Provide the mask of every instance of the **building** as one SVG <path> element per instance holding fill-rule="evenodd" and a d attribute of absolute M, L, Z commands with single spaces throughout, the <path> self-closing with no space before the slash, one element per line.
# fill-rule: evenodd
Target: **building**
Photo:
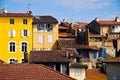
<path fill-rule="evenodd" d="M 109 59 L 104 61 L 105 64 L 106 62 L 106 68 L 107 80 L 120 80 L 120 57 L 115 58 Z"/>
<path fill-rule="evenodd" d="M 69 66 L 70 60 L 65 57 L 66 53 L 66 51 L 59 50 L 55 50 L 53 51 L 31 51 L 30 56 L 30 63 L 35 64 L 43 64 L 55 70 L 65 74 L 69 75 Z"/>
<path fill-rule="evenodd" d="M 24 58 L 23 60 L 24 54 L 22 53 L 27 52 L 29 55 L 29 53 L 32 49 L 32 17 L 31 13 L 33 12 L 29 11 L 25 13 L 7 13 L 7 12 L 3 10 L 3 11 L 0 12 L 0 38 L 1 36 L 0 40 L 0 44 L 1 48 L 0 53 L 0 59 L 4 61 L 6 63 L 20 63 L 24 62 Z"/>
<path fill-rule="evenodd" d="M 88 36 L 89 44 L 90 46 L 95 45 L 100 48 L 101 47 L 106 48 L 107 56 L 108 57 L 115 57 L 119 55 L 118 53 L 117 55 L 117 53 L 120 48 L 118 41 L 120 37 L 120 33 L 119 35 L 120 29 L 120 18 L 118 17 L 116 17 L 115 20 L 100 20 L 99 18 L 95 18 L 95 20 L 94 20 L 87 25 L 88 31 Z"/>
<path fill-rule="evenodd" d="M 46 50 L 44 51 L 49 50 L 56 50 L 57 49 L 57 45 L 56 40 L 58 40 L 58 22 L 54 17 L 50 16 L 34 16 L 33 19 L 33 50 L 37 50 L 41 51 Z"/>
<path fill-rule="evenodd" d="M 95 68 L 97 60 L 98 56 L 97 58 L 98 53 L 98 49 L 97 46 L 91 46 L 84 44 L 80 44 L 75 40 L 77 39 L 71 38 L 67 38 L 65 39 L 60 39 L 58 40 L 59 48 L 62 50 L 66 50 L 70 48 L 75 49 L 77 53 L 77 54 L 81 56 L 80 60 L 76 60 L 76 62 L 87 64 L 89 69 L 90 69 L 94 66 Z"/>
<path fill-rule="evenodd" d="M 75 79 L 68 76 L 64 74 L 62 74 L 52 69 L 48 68 L 48 67 L 41 64 L 2 64 L 4 65 L 0 65 L 0 80 L 75 80 Z"/>
<path fill-rule="evenodd" d="M 84 65 L 80 63 L 72 63 L 70 66 L 70 77 L 74 78 L 78 80 L 85 80 L 86 78 L 86 71 L 87 65 Z"/>

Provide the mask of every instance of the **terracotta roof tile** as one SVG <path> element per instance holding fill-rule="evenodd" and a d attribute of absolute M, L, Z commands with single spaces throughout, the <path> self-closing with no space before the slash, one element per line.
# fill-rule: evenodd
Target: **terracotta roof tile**
<path fill-rule="evenodd" d="M 0 65 L 0 80 L 76 80 L 66 75 L 60 73 L 45 66 L 40 64 L 4 64 Z"/>
<path fill-rule="evenodd" d="M 0 17 L 32 17 L 32 15 L 28 13 L 2 13 L 4 14 L 0 14 Z"/>
<path fill-rule="evenodd" d="M 108 62 L 113 63 L 120 63 L 120 57 L 116 57 L 118 58 L 107 59 L 103 62 L 110 63 Z"/>
<path fill-rule="evenodd" d="M 82 22 L 78 22 L 75 24 L 73 24 L 73 30 L 77 30 L 81 28 L 86 28 L 86 25 L 89 23 Z"/>
<path fill-rule="evenodd" d="M 33 19 L 33 23 L 58 23 L 57 19 L 53 18 L 55 17 L 49 16 L 34 16 Z"/>
<path fill-rule="evenodd" d="M 71 48 L 81 49 L 85 49 L 98 50 L 97 46 L 92 46 L 76 43 L 78 42 L 74 39 L 59 39 L 58 42 L 60 46 L 62 49 Z"/>
<path fill-rule="evenodd" d="M 115 20 L 101 20 L 97 21 L 99 23 L 97 24 L 104 25 L 120 25 L 120 22 L 116 22 Z"/>
<path fill-rule="evenodd" d="M 47 62 L 70 62 L 70 60 L 65 57 L 64 58 L 64 54 L 66 54 L 66 51 L 58 50 L 56 51 L 31 51 L 30 54 L 30 61 L 31 63 L 36 62 L 34 63 Z"/>

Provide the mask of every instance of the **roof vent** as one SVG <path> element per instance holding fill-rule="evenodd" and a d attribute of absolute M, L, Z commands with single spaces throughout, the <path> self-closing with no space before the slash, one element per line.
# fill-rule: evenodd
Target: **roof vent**
<path fill-rule="evenodd" d="M 116 22 L 120 22 L 120 17 L 117 16 L 115 19 Z"/>

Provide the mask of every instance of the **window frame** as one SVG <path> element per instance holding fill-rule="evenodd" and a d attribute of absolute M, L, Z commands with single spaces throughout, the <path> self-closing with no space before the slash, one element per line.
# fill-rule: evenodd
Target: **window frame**
<path fill-rule="evenodd" d="M 49 34 L 48 37 L 48 43 L 53 43 L 53 35 Z"/>
<path fill-rule="evenodd" d="M 23 19 L 23 24 L 27 25 L 28 24 L 28 20 L 27 19 Z"/>
<path fill-rule="evenodd" d="M 15 58 L 9 58 L 8 62 L 11 64 L 19 63 L 17 62 L 19 61 Z M 9 61 L 12 60 L 14 61 Z"/>
<path fill-rule="evenodd" d="M 27 52 L 28 52 L 28 43 L 26 42 L 21 42 L 21 51 L 22 53 Z M 25 43 L 24 45 L 22 44 Z M 27 46 L 26 47 L 26 45 L 27 45 Z M 24 47 L 24 48 L 23 49 L 23 47 Z"/>
<path fill-rule="evenodd" d="M 14 19 L 10 19 L 10 24 L 14 24 Z"/>
<path fill-rule="evenodd" d="M 9 53 L 15 53 L 16 52 L 16 42 L 15 41 L 11 41 L 9 42 Z M 11 43 L 14 43 L 14 44 L 11 44 Z M 11 47 L 12 47 L 12 50 L 11 50 Z M 12 46 L 11 46 L 12 45 Z"/>

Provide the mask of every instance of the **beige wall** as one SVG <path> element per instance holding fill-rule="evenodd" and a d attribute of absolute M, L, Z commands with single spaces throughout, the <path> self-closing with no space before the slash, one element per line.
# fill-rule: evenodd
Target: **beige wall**
<path fill-rule="evenodd" d="M 120 80 L 120 63 L 107 63 L 106 67 L 107 75 L 107 80 L 116 80 Z M 115 79 L 115 78 L 116 78 L 117 79 Z"/>
<path fill-rule="evenodd" d="M 70 77 L 74 78 L 78 80 L 85 80 L 86 79 L 86 75 L 85 68 L 80 68 L 81 70 L 80 69 L 80 74 L 76 74 L 76 70 L 75 69 L 77 68 L 70 68 Z"/>
<path fill-rule="evenodd" d="M 105 34 L 110 32 L 110 28 L 112 27 L 108 26 L 99 26 L 101 27 L 100 32 L 101 35 L 105 35 Z"/>
<path fill-rule="evenodd" d="M 51 32 L 38 32 L 37 30 L 37 26 L 35 23 L 33 26 L 33 50 L 39 50 L 41 48 L 45 49 L 43 50 L 48 50 L 49 48 L 53 49 L 53 50 L 57 48 L 57 45 L 56 40 L 58 40 L 58 24 L 53 24 L 53 31 Z M 39 35 L 43 35 L 43 43 L 39 43 L 38 38 Z M 48 35 L 52 35 L 52 39 L 53 39 L 52 43 L 48 43 Z"/>

